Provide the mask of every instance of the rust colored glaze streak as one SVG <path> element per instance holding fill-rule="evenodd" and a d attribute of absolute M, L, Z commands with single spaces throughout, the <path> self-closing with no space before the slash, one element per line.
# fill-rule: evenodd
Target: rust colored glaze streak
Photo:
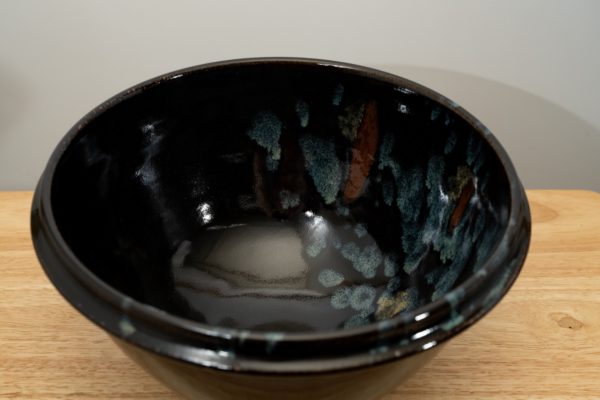
<path fill-rule="evenodd" d="M 347 202 L 351 202 L 358 198 L 362 192 L 364 186 L 374 159 L 379 137 L 379 129 L 378 122 L 377 105 L 375 101 L 370 101 L 366 106 L 362 121 L 357 133 L 357 137 L 352 148 L 352 159 L 344 191 L 344 198 Z"/>
<path fill-rule="evenodd" d="M 457 202 L 457 204 L 451 215 L 450 220 L 450 226 L 449 224 L 450 231 L 454 230 L 461 220 L 475 190 L 474 183 L 470 180 L 464 187 Z"/>

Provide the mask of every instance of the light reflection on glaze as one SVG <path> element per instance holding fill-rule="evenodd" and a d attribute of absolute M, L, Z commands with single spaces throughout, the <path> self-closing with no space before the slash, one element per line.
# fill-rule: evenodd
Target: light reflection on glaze
<path fill-rule="evenodd" d="M 209 203 L 204 202 L 198 205 L 196 209 L 198 216 L 203 225 L 209 224 L 212 221 L 214 217 L 212 212 L 212 208 Z"/>

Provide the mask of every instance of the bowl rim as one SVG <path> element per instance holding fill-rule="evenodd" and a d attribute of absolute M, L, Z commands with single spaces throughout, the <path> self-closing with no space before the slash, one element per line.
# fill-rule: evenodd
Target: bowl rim
<path fill-rule="evenodd" d="M 162 74 L 126 89 L 97 106 L 78 121 L 61 140 L 53 152 L 38 183 L 33 201 L 31 222 L 33 243 L 39 260 L 49 278 L 65 298 L 91 321 L 123 340 L 156 353 L 185 362 L 223 370 L 253 373 L 298 374 L 342 371 L 395 360 L 436 347 L 473 324 L 489 311 L 509 290 L 523 265 L 530 241 L 531 218 L 526 196 L 515 169 L 506 152 L 494 135 L 476 118 L 452 100 L 420 84 L 398 76 L 371 68 L 348 63 L 320 59 L 289 57 L 262 57 L 227 60 L 198 65 Z M 507 177 L 510 191 L 510 207 L 507 226 L 480 270 L 439 299 L 390 319 L 350 329 L 292 333 L 251 331 L 213 326 L 170 314 L 149 304 L 138 301 L 113 288 L 98 277 L 81 262 L 69 247 L 59 231 L 52 209 L 52 186 L 55 170 L 62 156 L 77 136 L 89 123 L 112 107 L 166 81 L 181 79 L 189 75 L 217 69 L 242 67 L 257 64 L 301 65 L 313 68 L 330 68 L 410 90 L 451 110 L 470 125 L 495 153 Z M 450 318 L 457 305 L 467 303 L 470 296 L 481 295 L 481 288 L 499 275 L 510 261 L 512 266 L 496 297 L 485 306 L 475 307 L 460 323 L 445 331 L 438 328 Z M 313 345 L 344 346 L 345 352 L 332 352 L 321 357 L 294 356 L 279 350 L 300 345 Z M 94 311 L 90 302 L 100 301 L 121 316 L 105 322 Z M 151 331 L 150 335 L 130 334 L 122 329 L 123 316 Z M 245 344 L 262 344 L 267 351 L 261 355 L 244 354 Z M 83 285 L 88 294 L 87 302 L 82 302 L 74 298 L 75 290 L 72 285 Z M 519 248 L 514 254 L 507 254 L 513 237 L 521 237 Z M 370 345 L 354 352 L 349 344 L 365 339 Z M 228 350 L 232 341 L 238 343 L 235 352 Z M 198 347 L 205 342 L 211 344 L 211 349 Z M 54 251 L 54 259 L 47 255 Z"/>

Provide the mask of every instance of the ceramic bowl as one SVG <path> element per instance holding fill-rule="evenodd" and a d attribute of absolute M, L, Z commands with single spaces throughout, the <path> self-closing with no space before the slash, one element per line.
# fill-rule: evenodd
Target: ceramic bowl
<path fill-rule="evenodd" d="M 524 190 L 505 151 L 489 131 L 456 103 L 412 81 L 367 68 L 336 62 L 302 59 L 252 59 L 214 63 L 166 74 L 126 90 L 94 109 L 74 126 L 54 151 L 37 187 L 32 210 L 32 236 L 39 259 L 50 280 L 75 308 L 111 335 L 127 354 L 166 384 L 187 397 L 203 399 L 292 399 L 319 398 L 370 399 L 389 391 L 433 356 L 440 345 L 481 318 L 503 297 L 519 273 L 529 245 L 530 216 Z"/>

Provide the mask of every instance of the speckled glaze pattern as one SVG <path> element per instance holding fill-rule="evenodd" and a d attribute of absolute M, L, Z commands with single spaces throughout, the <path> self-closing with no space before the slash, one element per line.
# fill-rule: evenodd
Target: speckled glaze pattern
<path fill-rule="evenodd" d="M 75 307 L 112 334 L 135 346 L 203 368 L 265 374 L 310 374 L 350 370 L 392 361 L 410 362 L 410 356 L 435 347 L 476 321 L 500 300 L 515 279 L 524 260 L 530 237 L 530 216 L 524 191 L 504 150 L 484 126 L 455 103 L 415 83 L 377 71 L 351 65 L 317 60 L 285 59 L 260 59 L 217 63 L 171 73 L 132 88 L 101 105 L 77 124 L 59 145 L 39 183 L 32 211 L 32 233 L 38 256 L 50 279 Z"/>

